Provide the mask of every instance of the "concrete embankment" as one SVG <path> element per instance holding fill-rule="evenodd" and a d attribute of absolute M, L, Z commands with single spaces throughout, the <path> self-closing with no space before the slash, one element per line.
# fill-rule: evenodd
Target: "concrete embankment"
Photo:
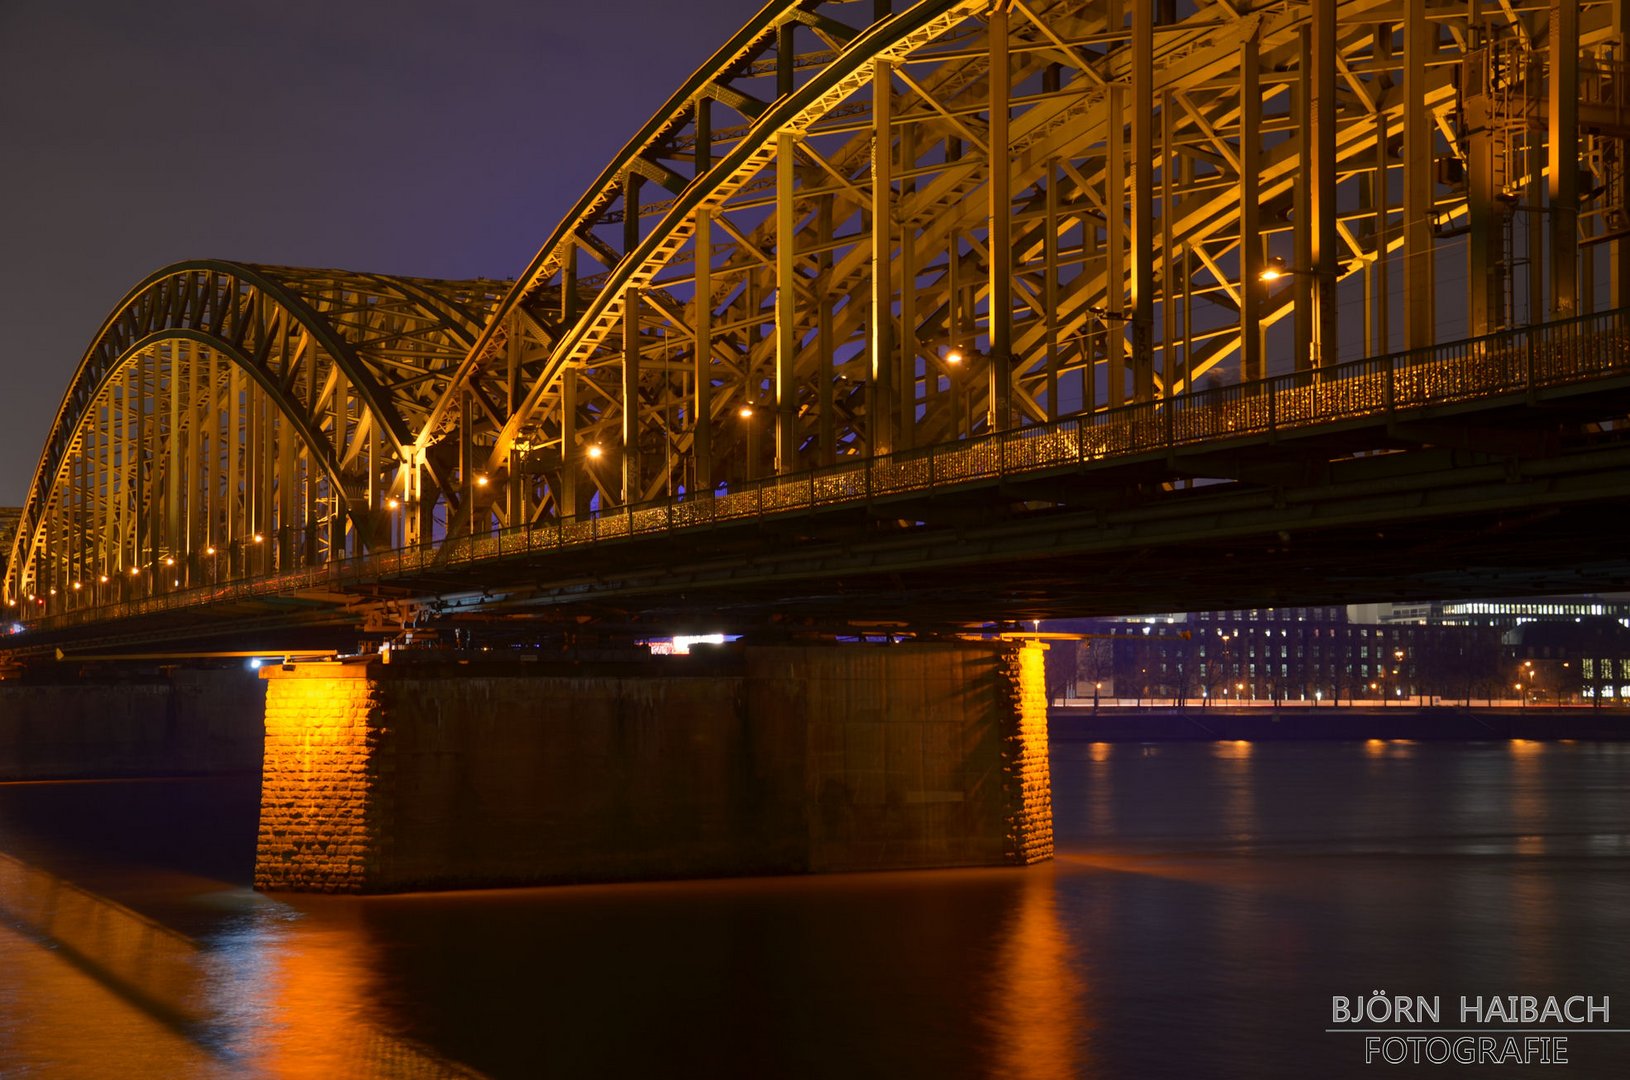
<path fill-rule="evenodd" d="M 1630 739 L 1630 710 L 1550 707 L 1520 708 L 1468 708 L 1461 706 L 1409 707 L 1257 707 L 1239 708 L 1166 706 L 1139 708 L 1054 707 L 1049 713 L 1050 737 L 1055 740 L 1123 742 L 1201 740 L 1334 740 L 1393 739 L 1443 740 L 1538 739 Z"/>
<path fill-rule="evenodd" d="M 261 768 L 265 685 L 247 668 L 114 675 L 110 673 L 0 683 L 0 780 L 87 778 L 256 772 Z"/>

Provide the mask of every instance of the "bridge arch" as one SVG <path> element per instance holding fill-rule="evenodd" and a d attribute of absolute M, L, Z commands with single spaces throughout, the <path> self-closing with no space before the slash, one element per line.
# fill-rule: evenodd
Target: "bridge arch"
<path fill-rule="evenodd" d="M 1430 10 L 1422 0 L 1320 0 L 1298 5 L 1084 0 L 930 0 L 894 6 L 795 0 L 767 5 L 686 82 L 606 168 L 506 295 L 418 436 L 418 447 L 446 437 L 452 420 L 502 490 L 467 520 L 510 524 L 725 484 L 1178 394 L 1204 379 L 1243 381 L 1630 302 L 1630 245 L 1613 224 L 1626 212 L 1626 54 L 1623 4 L 1583 2 L 1557 14 L 1507 9 Z"/>
<path fill-rule="evenodd" d="M 434 484 L 445 473 L 438 467 L 408 470 L 413 438 L 446 377 L 469 348 L 502 286 L 492 282 L 446 282 L 194 260 L 161 269 L 136 285 L 109 314 L 83 358 L 60 407 L 29 490 L 7 568 L 6 597 L 11 606 L 61 610 L 309 565 L 399 540 L 420 493 L 407 485 L 421 471 Z"/>

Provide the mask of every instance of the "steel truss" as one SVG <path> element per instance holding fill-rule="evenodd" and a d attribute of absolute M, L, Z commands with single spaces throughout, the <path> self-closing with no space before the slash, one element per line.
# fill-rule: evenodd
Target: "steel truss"
<path fill-rule="evenodd" d="M 147 565 L 175 536 L 242 541 L 264 520 L 317 540 L 278 542 L 312 560 L 388 540 L 406 545 L 660 499 L 701 499 L 757 479 L 1145 402 L 1214 384 L 1330 368 L 1342 361 L 1630 303 L 1628 0 L 1536 4 L 1486 0 L 1328 0 L 1253 5 L 1249 0 L 925 0 L 895 12 L 886 0 L 798 0 L 768 5 L 696 72 L 618 154 L 500 300 L 487 283 L 396 288 L 391 310 L 442 313 L 413 324 L 407 356 L 280 367 L 234 358 L 218 330 L 208 345 L 122 343 L 117 359 L 87 358 L 42 462 L 7 586 L 13 599 L 105 566 Z M 205 472 L 215 502 L 188 498 L 192 468 L 165 469 L 163 432 L 178 432 L 181 458 L 199 455 L 183 416 L 222 387 L 195 353 L 242 375 L 277 406 L 240 406 L 242 429 L 278 448 Z M 265 283 L 199 288 L 270 312 L 310 272 L 261 272 Z M 392 291 L 384 279 L 315 274 L 369 296 Z M 144 293 L 197 268 L 144 282 L 109 321 L 118 324 Z M 170 366 L 214 390 L 168 393 Z M 110 418 L 127 393 L 150 402 L 116 425 Z M 255 407 L 299 436 L 279 442 Z M 122 471 L 134 457 L 149 462 L 138 483 Z"/>
<path fill-rule="evenodd" d="M 164 268 L 134 288 L 107 318 L 73 378 L 30 489 L 7 572 L 7 599 L 14 606 L 58 611 L 292 569 L 402 542 L 401 515 L 389 509 L 417 470 L 433 479 L 443 473 L 434 457 L 411 469 L 413 438 L 448 386 L 448 376 L 465 356 L 503 285 L 491 282 L 446 282 L 196 261 Z"/>

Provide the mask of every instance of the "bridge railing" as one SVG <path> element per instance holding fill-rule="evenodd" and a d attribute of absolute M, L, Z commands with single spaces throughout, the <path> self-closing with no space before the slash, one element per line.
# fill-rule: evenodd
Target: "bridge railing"
<path fill-rule="evenodd" d="M 691 493 L 677 499 L 610 508 L 587 514 L 335 561 L 266 578 L 231 581 L 105 606 L 37 616 L 29 625 L 55 627 L 255 596 L 331 590 L 385 578 L 410 577 L 442 567 L 722 525 L 746 520 L 935 492 L 966 485 L 1149 455 L 1170 455 L 1196 446 L 1303 431 L 1415 410 L 1520 395 L 1527 401 L 1541 390 L 1630 373 L 1630 312 L 1621 310 L 1193 392 L 949 443 L 754 481 L 728 491 Z"/>

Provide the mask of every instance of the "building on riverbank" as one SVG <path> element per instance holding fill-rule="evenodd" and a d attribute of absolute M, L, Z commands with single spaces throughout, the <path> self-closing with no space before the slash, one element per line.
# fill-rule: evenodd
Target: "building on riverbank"
<path fill-rule="evenodd" d="M 1079 640 L 1056 641 L 1049 652 L 1049 692 L 1054 699 L 1104 698 L 1181 702 L 1470 702 L 1514 699 L 1557 704 L 1624 700 L 1630 693 L 1630 606 L 1611 598 L 1579 597 L 1445 603 L 1245 609 L 1118 619 L 1061 620 L 1046 625 L 1048 630 L 1082 635 Z"/>

